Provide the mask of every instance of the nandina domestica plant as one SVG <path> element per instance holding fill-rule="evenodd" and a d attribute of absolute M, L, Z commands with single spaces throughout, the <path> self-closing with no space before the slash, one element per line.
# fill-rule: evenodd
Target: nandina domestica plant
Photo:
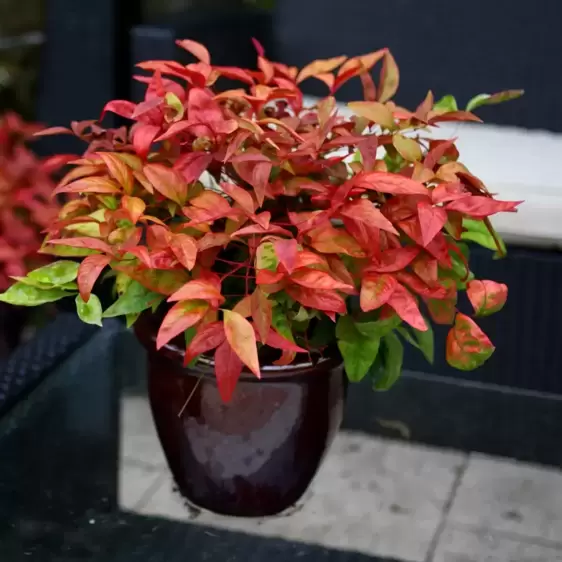
<path fill-rule="evenodd" d="M 60 287 L 60 297 L 70 293 L 64 285 L 77 281 L 76 303 L 79 316 L 88 323 L 101 324 L 102 318 L 124 315 L 131 326 L 142 312 L 161 318 L 155 344 L 161 349 L 180 336 L 186 340 L 185 365 L 204 355 L 212 357 L 220 396 L 228 402 L 244 367 L 260 378 L 260 365 L 286 365 L 339 352 L 350 380 L 357 381 L 369 375 L 376 390 L 388 389 L 400 375 L 404 341 L 418 347 L 431 360 L 434 342 L 429 322 L 452 325 L 447 338 L 447 361 L 462 370 L 475 369 L 490 357 L 495 347 L 471 317 L 456 310 L 458 293 L 465 290 L 477 316 L 497 311 L 506 303 L 507 286 L 492 281 L 475 279 L 469 268 L 467 242 L 476 242 L 504 255 L 505 247 L 488 219 L 496 213 L 515 211 L 519 202 L 498 201 L 460 160 L 454 139 L 436 139 L 432 133 L 445 121 L 480 121 L 471 110 L 520 96 L 519 90 L 477 96 L 461 111 L 450 95 L 436 102 L 431 91 L 413 112 L 390 101 L 399 86 L 399 70 L 387 48 L 354 58 L 340 57 L 315 61 L 301 70 L 268 60 L 258 43 L 258 71 L 212 65 L 207 48 L 191 40 L 177 42 L 198 60 L 185 66 L 173 61 L 147 61 L 138 66 L 151 75 L 136 77 L 147 85 L 145 100 L 138 104 L 123 100 L 109 101 L 101 115 L 111 112 L 131 121 L 131 126 L 109 130 L 91 121 L 74 125 L 72 130 L 56 127 L 43 134 L 74 133 L 88 142 L 88 148 L 53 193 L 78 196 L 63 206 L 57 221 L 48 225 L 44 253 L 80 259 L 77 271 L 74 261 L 61 260 L 43 271 L 44 281 Z M 45 289 L 24 279 L 2 294 L 2 301 L 34 306 Z M 347 111 L 340 114 L 333 95 L 350 79 L 357 77 L 362 81 L 365 99 L 347 104 Z M 117 300 L 104 311 L 92 288 L 105 269 L 115 284 Z M 305 108 L 300 84 L 309 78 L 324 81 L 330 95 Z M 240 81 L 241 88 L 219 92 L 216 86 L 221 77 Z M 379 61 L 383 65 L 376 86 L 371 71 Z"/>
<path fill-rule="evenodd" d="M 47 261 L 47 256 L 36 255 L 43 242 L 42 230 L 50 225 L 57 217 L 60 207 L 51 197 L 56 185 L 51 175 L 64 161 L 64 157 L 40 159 L 25 144 L 41 127 L 35 124 L 25 123 L 16 113 L 8 113 L 0 118 L 0 288 L 5 291 L 12 283 L 26 275 L 29 270 Z"/>

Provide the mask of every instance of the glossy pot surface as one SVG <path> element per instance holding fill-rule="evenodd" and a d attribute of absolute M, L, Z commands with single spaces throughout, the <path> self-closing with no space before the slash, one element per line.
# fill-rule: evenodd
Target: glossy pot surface
<path fill-rule="evenodd" d="M 314 365 L 310 363 L 285 367 L 263 367 L 261 381 L 243 371 L 230 404 L 223 403 L 218 393 L 212 364 L 200 362 L 192 369 L 183 367 L 183 349 L 171 344 L 158 351 L 154 348 L 155 332 L 149 322 L 140 320 L 136 326 L 137 336 L 148 352 L 149 366 L 149 397 L 156 428 L 171 470 L 181 493 L 192 505 L 222 514 L 253 517 L 278 514 L 295 504 L 304 495 L 341 423 L 346 391 L 346 379 L 339 359 L 325 359 Z"/>

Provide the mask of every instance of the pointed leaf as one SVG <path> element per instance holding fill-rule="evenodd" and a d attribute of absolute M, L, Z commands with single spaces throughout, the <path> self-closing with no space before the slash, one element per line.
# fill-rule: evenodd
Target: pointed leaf
<path fill-rule="evenodd" d="M 451 366 L 464 371 L 472 370 L 482 365 L 494 352 L 495 348 L 489 339 L 470 317 L 460 313 L 457 313 L 454 325 L 448 333 L 446 345 L 446 355 L 447 361 Z"/>
<path fill-rule="evenodd" d="M 150 308 L 156 303 L 160 302 L 162 299 L 161 295 L 155 293 L 144 287 L 135 280 L 131 280 L 126 287 L 125 291 L 121 295 L 103 314 L 103 318 L 114 317 L 139 313 Z"/>
<path fill-rule="evenodd" d="M 394 234 L 398 234 L 392 223 L 383 215 L 379 209 L 374 206 L 372 202 L 367 199 L 357 199 L 345 205 L 340 211 L 342 215 L 361 222 L 370 227 L 381 229 Z"/>
<path fill-rule="evenodd" d="M 215 306 L 219 306 L 224 300 L 219 287 L 207 280 L 203 279 L 199 279 L 189 281 L 168 298 L 168 302 L 186 301 L 196 299 L 206 301 Z"/>
<path fill-rule="evenodd" d="M 387 51 L 384 56 L 383 65 L 380 75 L 379 94 L 379 102 L 385 102 L 392 98 L 398 89 L 399 83 L 399 70 L 395 60 L 391 53 Z"/>
<path fill-rule="evenodd" d="M 188 190 L 186 181 L 173 169 L 161 164 L 148 164 L 143 167 L 143 172 L 154 188 L 158 192 L 165 197 L 173 201 L 179 205 L 183 205 L 186 199 Z"/>
<path fill-rule="evenodd" d="M 174 165 L 174 169 L 180 173 L 186 183 L 189 184 L 199 179 L 203 173 L 207 168 L 213 159 L 212 154 L 205 152 L 189 152 L 179 157 Z"/>
<path fill-rule="evenodd" d="M 393 145 L 401 156 L 406 160 L 410 162 L 419 161 L 422 159 L 422 152 L 421 147 L 417 141 L 399 134 L 395 134 L 392 139 Z"/>
<path fill-rule="evenodd" d="M 336 279 L 326 272 L 318 270 L 302 268 L 295 271 L 291 276 L 291 280 L 299 285 L 313 289 L 326 290 L 352 290 L 354 289 L 353 285 L 349 285 Z"/>
<path fill-rule="evenodd" d="M 98 297 L 94 294 L 92 294 L 86 303 L 79 294 L 76 297 L 76 307 L 79 318 L 85 323 L 100 326 L 102 326 L 102 306 Z"/>
<path fill-rule="evenodd" d="M 180 263 L 190 271 L 193 269 L 196 263 L 198 247 L 195 239 L 186 234 L 180 233 L 171 236 L 170 241 L 170 248 Z"/>
<path fill-rule="evenodd" d="M 21 282 L 17 282 L 11 286 L 8 290 L 0 294 L 0 301 L 17 306 L 37 306 L 43 304 L 60 300 L 60 299 L 70 295 L 70 293 L 60 288 L 41 289 Z"/>
<path fill-rule="evenodd" d="M 479 107 L 485 105 L 492 105 L 519 98 L 524 94 L 524 90 L 507 90 L 492 95 L 488 94 L 480 94 L 471 99 L 466 106 L 466 111 L 470 112 Z"/>
<path fill-rule="evenodd" d="M 28 273 L 28 277 L 33 280 L 42 283 L 50 284 L 53 286 L 60 286 L 75 280 L 77 277 L 79 265 L 77 262 L 68 260 L 60 260 L 34 270 Z"/>
<path fill-rule="evenodd" d="M 87 256 L 80 264 L 77 274 L 77 280 L 81 298 L 87 304 L 89 301 L 91 291 L 96 281 L 103 270 L 111 261 L 111 257 L 109 256 L 98 254 Z"/>
<path fill-rule="evenodd" d="M 417 194 L 424 195 L 430 195 L 429 190 L 421 183 L 397 174 L 386 172 L 379 172 L 375 171 L 366 173 L 357 178 L 356 186 L 376 191 L 398 195 L 413 195 Z"/>
<path fill-rule="evenodd" d="M 133 136 L 133 146 L 136 152 L 140 157 L 145 158 L 149 153 L 151 145 L 160 131 L 160 127 L 155 125 L 144 125 L 143 125 L 134 129 Z"/>
<path fill-rule="evenodd" d="M 204 317 L 209 307 L 207 302 L 194 300 L 185 302 L 178 302 L 169 310 L 163 320 L 157 335 L 156 342 L 156 348 L 160 349 L 174 338 L 199 322 Z"/>
<path fill-rule="evenodd" d="M 414 328 L 420 331 L 424 331 L 429 330 L 425 320 L 421 314 L 416 298 L 403 286 L 398 284 L 388 300 L 388 305 L 393 308 L 403 321 L 407 323 Z"/>
<path fill-rule="evenodd" d="M 516 207 L 524 201 L 498 201 L 489 197 L 481 196 L 473 196 L 453 201 L 446 206 L 447 211 L 456 211 L 473 218 L 479 219 L 487 217 L 500 212 L 516 212 Z"/>
<path fill-rule="evenodd" d="M 382 339 L 380 352 L 381 360 L 380 368 L 378 369 L 373 382 L 373 389 L 380 391 L 385 391 L 391 388 L 399 378 L 402 372 L 403 358 L 404 351 L 402 343 L 394 333 L 390 333 Z"/>
<path fill-rule="evenodd" d="M 176 40 L 176 44 L 180 47 L 191 53 L 193 55 L 200 61 L 208 65 L 212 64 L 210 54 L 206 47 L 200 43 L 193 40 L 185 39 L 183 40 Z"/>
<path fill-rule="evenodd" d="M 224 330 L 223 322 L 211 322 L 211 323 L 200 326 L 187 346 L 184 361 L 184 366 L 190 364 L 194 359 L 200 355 L 218 347 L 225 341 L 226 336 Z"/>
<path fill-rule="evenodd" d="M 285 268 L 290 275 L 295 268 L 297 259 L 298 244 L 295 239 L 279 239 L 274 242 L 274 252 L 280 262 Z"/>
<path fill-rule="evenodd" d="M 370 121 L 389 129 L 393 129 L 395 126 L 394 118 L 392 112 L 383 103 L 370 101 L 358 101 L 348 103 L 348 106 L 353 113 Z"/>
<path fill-rule="evenodd" d="M 254 330 L 250 322 L 238 313 L 228 310 L 223 310 L 224 318 L 224 326 L 226 337 L 230 345 L 236 354 L 245 365 L 259 378 L 261 377 L 257 349 L 256 339 Z"/>
<path fill-rule="evenodd" d="M 219 393 L 223 402 L 227 403 L 231 401 L 235 388 L 243 368 L 243 363 L 228 341 L 223 341 L 217 348 L 214 356 L 215 368 L 215 374 Z"/>
<path fill-rule="evenodd" d="M 257 287 L 252 295 L 250 303 L 251 307 L 251 314 L 254 322 L 261 342 L 266 342 L 271 327 L 272 319 L 272 303 L 260 287 Z"/>
<path fill-rule="evenodd" d="M 422 201 L 417 204 L 418 215 L 423 245 L 424 247 L 428 246 L 442 229 L 448 220 L 447 213 L 443 208 L 434 206 L 426 202 Z"/>
<path fill-rule="evenodd" d="M 132 193 L 134 178 L 132 169 L 126 165 L 124 161 L 115 154 L 106 152 L 99 152 L 95 154 L 102 159 L 108 169 L 111 176 L 117 183 L 119 185 L 123 187 L 126 193 Z"/>
<path fill-rule="evenodd" d="M 477 316 L 488 316 L 502 309 L 506 302 L 508 294 L 508 287 L 504 284 L 498 283 L 488 280 L 479 281 L 475 280 L 468 283 L 467 288 L 467 295 L 474 309 Z"/>
<path fill-rule="evenodd" d="M 332 312 L 346 315 L 347 309 L 344 299 L 339 294 L 334 291 L 315 290 L 300 286 L 288 285 L 285 290 L 289 296 L 304 306 L 313 309 L 320 310 L 326 312 Z"/>

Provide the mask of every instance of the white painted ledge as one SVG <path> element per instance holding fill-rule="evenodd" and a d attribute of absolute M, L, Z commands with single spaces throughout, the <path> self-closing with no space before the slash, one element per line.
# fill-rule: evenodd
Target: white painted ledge
<path fill-rule="evenodd" d="M 434 137 L 443 139 L 456 138 L 462 161 L 472 172 L 483 180 L 488 187 L 500 200 L 524 200 L 517 213 L 505 213 L 493 217 L 493 223 L 507 241 L 527 245 L 562 248 L 562 135 L 545 131 L 482 124 L 447 123 L 435 129 Z M 305 101 L 314 103 L 310 97 Z M 345 113 L 345 104 L 341 108 Z"/>

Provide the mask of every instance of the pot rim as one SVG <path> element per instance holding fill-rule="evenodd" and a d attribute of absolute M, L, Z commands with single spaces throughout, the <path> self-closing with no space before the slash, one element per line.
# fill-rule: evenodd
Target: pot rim
<path fill-rule="evenodd" d="M 240 380 L 251 382 L 259 383 L 265 380 L 271 381 L 274 380 L 278 381 L 286 379 L 294 379 L 320 373 L 339 367 L 343 362 L 335 356 L 321 357 L 316 363 L 309 361 L 292 364 L 279 366 L 275 365 L 260 365 L 261 378 L 259 380 L 245 365 L 240 375 Z M 183 369 L 187 372 L 196 372 L 205 377 L 209 377 L 215 380 L 214 365 L 214 360 L 205 356 L 199 356 L 196 364 L 192 367 L 183 366 Z M 175 356 L 182 361 L 184 350 L 175 345 L 170 342 L 161 348 L 157 353 L 167 351 Z"/>

